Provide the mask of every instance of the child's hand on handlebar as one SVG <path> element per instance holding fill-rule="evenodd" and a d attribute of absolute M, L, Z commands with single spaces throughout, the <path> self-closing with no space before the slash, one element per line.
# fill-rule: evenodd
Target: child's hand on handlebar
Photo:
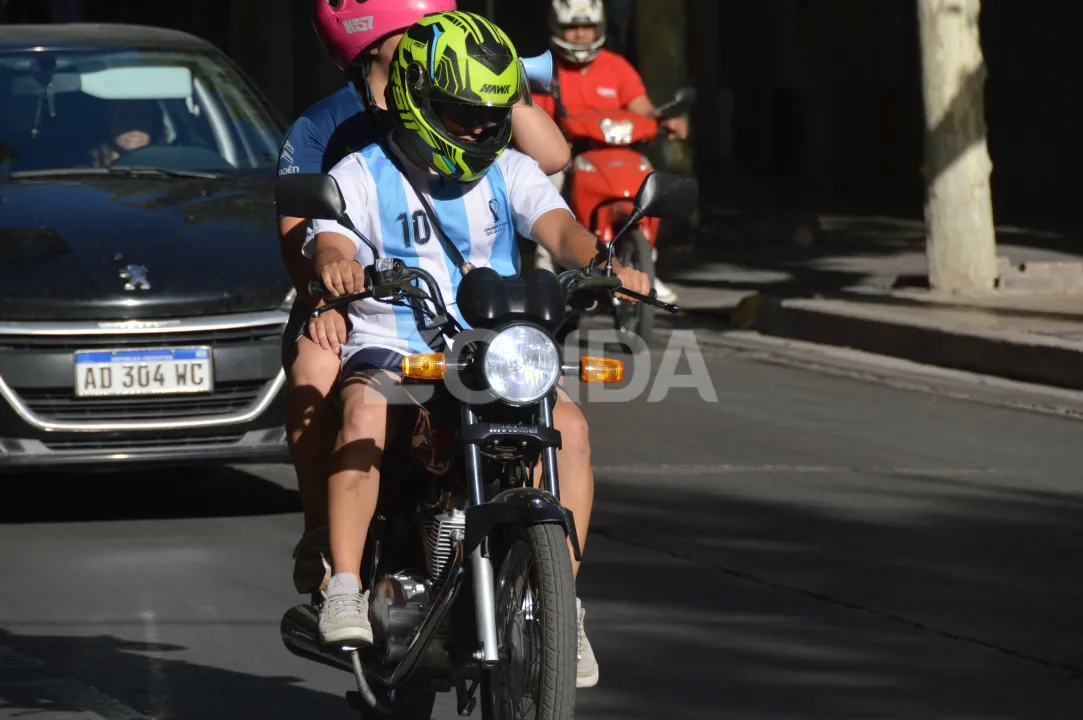
<path fill-rule="evenodd" d="M 322 269 L 321 279 L 324 285 L 332 295 L 336 297 L 364 292 L 365 287 L 364 268 L 355 260 L 331 262 Z"/>

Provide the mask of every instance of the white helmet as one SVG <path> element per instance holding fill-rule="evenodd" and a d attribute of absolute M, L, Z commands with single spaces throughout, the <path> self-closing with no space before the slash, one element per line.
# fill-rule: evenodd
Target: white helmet
<path fill-rule="evenodd" d="M 606 40 L 605 12 L 602 0 L 552 0 L 549 18 L 552 43 L 560 54 L 571 63 L 584 64 L 595 59 Z M 563 38 L 563 28 L 575 25 L 594 25 L 597 30 L 597 39 L 589 45 L 577 45 L 566 42 Z"/>

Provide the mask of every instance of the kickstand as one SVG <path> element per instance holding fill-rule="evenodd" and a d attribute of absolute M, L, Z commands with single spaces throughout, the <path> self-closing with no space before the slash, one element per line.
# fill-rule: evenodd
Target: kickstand
<path fill-rule="evenodd" d="M 378 702 L 369 686 L 362 667 L 359 654 L 357 648 L 343 648 L 348 650 L 358 689 L 358 693 L 366 705 L 381 714 L 388 715 L 392 714 L 392 710 Z M 347 692 L 347 701 L 352 709 L 360 709 L 354 705 L 360 705 L 353 693 Z"/>
<path fill-rule="evenodd" d="M 473 680 L 473 684 L 468 688 L 466 688 L 466 680 L 461 680 L 457 686 L 457 711 L 459 716 L 469 716 L 473 711 L 476 705 L 476 701 L 475 692 L 479 683 L 479 680 Z"/>

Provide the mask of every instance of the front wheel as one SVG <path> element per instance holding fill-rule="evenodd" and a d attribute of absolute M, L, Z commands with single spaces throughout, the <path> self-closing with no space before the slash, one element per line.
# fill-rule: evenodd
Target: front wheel
<path fill-rule="evenodd" d="M 655 308 L 645 303 L 630 304 L 620 301 L 614 294 L 614 316 L 616 328 L 619 333 L 639 335 L 646 344 L 652 340 Z M 655 277 L 655 269 L 650 244 L 642 232 L 637 229 L 629 232 L 626 237 L 618 241 L 620 245 L 614 253 L 622 265 L 634 268 L 646 274 L 653 288 Z"/>
<path fill-rule="evenodd" d="M 568 547 L 563 529 L 556 525 L 532 525 L 512 540 L 501 562 L 495 589 L 497 632 L 502 661 L 482 683 L 483 720 L 568 720 L 574 716 L 578 638 L 574 581 Z"/>

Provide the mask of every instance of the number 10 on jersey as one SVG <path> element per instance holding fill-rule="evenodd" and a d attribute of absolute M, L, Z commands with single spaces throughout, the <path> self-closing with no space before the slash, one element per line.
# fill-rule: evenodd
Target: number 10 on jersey
<path fill-rule="evenodd" d="M 411 216 L 406 213 L 401 214 L 395 219 L 401 224 L 404 247 L 409 248 L 416 242 L 417 245 L 425 245 L 431 238 L 432 230 L 427 213 L 422 210 L 417 210 Z"/>

